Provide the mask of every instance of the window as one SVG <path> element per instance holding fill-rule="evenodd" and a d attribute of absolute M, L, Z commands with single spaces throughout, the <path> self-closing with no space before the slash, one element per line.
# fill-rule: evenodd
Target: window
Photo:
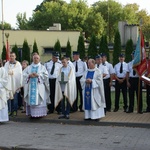
<path fill-rule="evenodd" d="M 45 48 L 44 49 L 44 54 L 49 54 L 53 53 L 54 49 L 53 47 L 47 47 Z"/>
<path fill-rule="evenodd" d="M 45 47 L 44 50 L 44 54 L 50 54 L 54 52 L 54 48 L 52 47 Z M 66 53 L 66 47 L 61 47 L 61 49 L 62 53 Z"/>

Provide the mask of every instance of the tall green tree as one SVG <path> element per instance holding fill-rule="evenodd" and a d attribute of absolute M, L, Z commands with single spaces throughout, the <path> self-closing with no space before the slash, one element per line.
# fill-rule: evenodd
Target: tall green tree
<path fill-rule="evenodd" d="M 121 52 L 121 40 L 119 31 L 117 30 L 115 34 L 114 45 L 113 58 L 113 65 L 117 64 L 118 63 L 118 59 L 119 55 Z"/>
<path fill-rule="evenodd" d="M 4 24 L 4 27 L 5 30 L 9 30 L 13 27 L 10 26 L 12 25 L 6 22 L 4 22 L 3 26 Z M 2 29 L 2 23 L 0 23 L 0 29 Z"/>
<path fill-rule="evenodd" d="M 129 25 L 130 24 L 138 24 L 139 22 L 138 21 L 138 17 L 136 13 L 137 12 L 139 11 L 139 6 L 135 3 L 131 4 L 129 4 L 125 5 L 122 9 L 124 9 L 122 11 L 122 15 L 121 19 L 127 21 Z"/>
<path fill-rule="evenodd" d="M 2 52 L 1 59 L 4 60 L 6 60 L 6 48 L 5 43 L 2 50 Z"/>
<path fill-rule="evenodd" d="M 79 52 L 81 60 L 82 59 L 85 57 L 85 49 L 84 38 L 82 34 L 79 36 L 78 42 L 77 51 Z"/>
<path fill-rule="evenodd" d="M 127 62 L 131 61 L 132 57 L 131 59 L 131 54 L 134 49 L 133 48 L 133 43 L 132 39 L 129 39 L 126 44 L 125 52 L 126 58 L 125 57 L 126 61 Z"/>
<path fill-rule="evenodd" d="M 106 25 L 106 23 L 101 14 L 102 13 L 96 12 L 92 9 L 91 9 L 87 16 L 87 17 L 84 24 L 85 24 L 84 26 L 85 30 L 84 28 L 85 33 L 85 37 L 87 38 L 91 36 L 93 34 L 95 34 L 97 38 L 100 38 L 105 29 Z"/>
<path fill-rule="evenodd" d="M 60 42 L 57 38 L 57 40 L 54 46 L 54 51 L 56 51 L 60 54 L 59 55 L 61 59 L 61 47 Z"/>
<path fill-rule="evenodd" d="M 39 54 L 37 45 L 36 40 L 34 40 L 33 49 L 32 53 L 38 53 Z"/>
<path fill-rule="evenodd" d="M 107 55 L 107 59 L 109 62 L 109 51 L 108 47 L 107 36 L 105 35 L 104 34 L 101 38 L 99 48 L 99 53 L 105 53 Z"/>
<path fill-rule="evenodd" d="M 15 44 L 12 49 L 12 53 L 13 51 L 16 55 L 16 60 L 20 61 L 19 60 L 19 57 L 18 48 L 16 44 Z"/>
<path fill-rule="evenodd" d="M 92 58 L 96 58 L 94 57 L 96 56 L 98 51 L 97 48 L 97 43 L 96 36 L 93 34 L 90 40 L 90 42 L 88 50 L 88 56 Z"/>
<path fill-rule="evenodd" d="M 61 4 L 62 5 L 67 2 L 60 0 L 43 0 L 43 2 L 39 5 L 37 5 L 34 11 L 34 12 L 41 11 L 42 11 L 45 3 L 52 2 L 57 2 Z"/>
<path fill-rule="evenodd" d="M 114 0 L 108 0 L 106 1 L 99 1 L 93 4 L 93 8 L 95 12 L 99 12 L 102 16 L 106 23 L 105 31 L 106 33 L 104 34 L 108 35 L 109 42 L 113 42 L 115 31 L 116 29 L 117 31 L 118 25 L 118 21 L 120 21 L 122 17 L 122 7 L 121 3 L 119 3 Z"/>
<path fill-rule="evenodd" d="M 142 20 L 142 29 L 144 36 L 144 37 L 146 41 L 150 41 L 150 33 L 149 35 L 150 31 L 150 15 L 145 11 L 147 10 L 141 10 L 137 12 L 137 14 L 139 22 L 140 22 L 141 18 Z"/>
<path fill-rule="evenodd" d="M 69 3 L 63 2 L 60 0 L 52 0 L 48 1 L 48 0 L 39 6 L 38 6 L 32 16 L 29 20 L 29 26 L 32 30 L 32 28 L 39 30 L 44 30 L 53 25 L 53 23 L 59 22 L 61 24 L 62 30 L 77 30 L 84 31 L 85 26 L 85 22 L 89 9 L 87 3 L 83 0 L 78 1 L 76 0 L 71 0 L 71 2 Z"/>
<path fill-rule="evenodd" d="M 66 55 L 70 57 L 70 61 L 71 59 L 71 45 L 69 40 L 68 38 L 66 50 Z"/>
<path fill-rule="evenodd" d="M 102 53 L 103 49 L 104 38 L 103 34 L 100 40 L 99 47 L 99 52 L 98 50 L 99 54 Z"/>
<path fill-rule="evenodd" d="M 25 39 L 23 44 L 22 53 L 22 60 L 27 60 L 30 64 L 30 48 L 29 48 L 27 40 Z"/>
<path fill-rule="evenodd" d="M 17 19 L 17 23 L 16 24 L 20 30 L 25 30 L 29 29 L 28 22 L 25 11 L 24 13 L 18 13 L 16 17 Z"/>

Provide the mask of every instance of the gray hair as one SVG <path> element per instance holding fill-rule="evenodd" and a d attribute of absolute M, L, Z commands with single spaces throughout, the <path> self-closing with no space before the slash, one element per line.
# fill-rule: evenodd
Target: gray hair
<path fill-rule="evenodd" d="M 91 63 L 95 64 L 95 60 L 93 59 L 89 59 L 88 61 L 93 62 Z"/>
<path fill-rule="evenodd" d="M 23 60 L 22 63 L 26 63 L 28 67 L 29 63 L 27 60 Z"/>

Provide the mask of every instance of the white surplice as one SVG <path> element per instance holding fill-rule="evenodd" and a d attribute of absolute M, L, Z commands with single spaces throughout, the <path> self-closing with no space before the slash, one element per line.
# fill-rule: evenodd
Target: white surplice
<path fill-rule="evenodd" d="M 83 90 L 83 108 L 85 111 L 85 119 L 99 119 L 105 116 L 104 109 L 106 106 L 104 94 L 103 77 L 101 71 L 97 68 L 93 68 L 95 69 L 89 69 L 85 72 L 83 76 L 80 80 L 81 85 Z M 91 110 L 85 110 L 84 105 L 84 98 L 85 92 L 86 78 L 88 71 L 94 71 L 94 75 L 92 81 L 91 98 Z"/>
<path fill-rule="evenodd" d="M 8 112 L 8 107 L 7 102 L 8 98 L 7 87 L 8 79 L 8 75 L 5 69 L 3 68 L 5 67 L 0 67 L 0 122 L 2 122 L 9 121 Z"/>
<path fill-rule="evenodd" d="M 47 102 L 49 105 L 50 101 L 50 97 L 49 82 L 48 73 L 45 67 L 40 63 L 36 64 L 32 63 L 31 65 L 26 68 L 23 72 L 24 84 L 24 100 L 27 104 L 26 114 L 29 115 L 31 115 L 33 117 L 39 117 L 46 116 L 47 114 Z M 37 86 L 35 90 L 35 94 L 36 98 L 35 104 L 33 104 L 31 103 L 30 86 L 31 83 L 29 82 L 31 81 L 29 77 L 29 76 L 32 72 L 32 67 L 38 67 L 37 72 L 38 76 L 39 74 L 37 81 Z"/>
<path fill-rule="evenodd" d="M 8 89 L 10 90 L 9 95 L 9 99 L 13 99 L 14 97 L 15 92 L 20 88 L 22 87 L 22 67 L 21 65 L 17 60 L 15 64 L 10 64 L 10 62 L 6 62 L 4 68 L 5 68 L 7 73 L 8 73 L 8 80 L 7 89 Z"/>
<path fill-rule="evenodd" d="M 63 92 L 64 90 L 64 95 L 67 99 L 71 106 L 72 106 L 74 101 L 75 101 L 77 95 L 76 86 L 75 73 L 73 69 L 69 65 L 66 67 L 70 67 L 70 71 L 68 75 L 68 82 L 66 83 Z M 62 69 L 61 67 L 58 78 L 56 79 L 55 94 L 55 108 L 58 106 L 59 102 L 63 99 L 62 90 L 61 86 L 58 80 L 59 76 L 61 75 Z"/>

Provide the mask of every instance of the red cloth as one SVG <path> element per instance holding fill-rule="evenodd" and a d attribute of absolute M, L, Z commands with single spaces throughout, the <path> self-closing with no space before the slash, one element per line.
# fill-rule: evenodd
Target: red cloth
<path fill-rule="evenodd" d="M 10 52 L 8 40 L 7 39 L 6 48 L 6 61 L 9 61 L 10 59 Z"/>
<path fill-rule="evenodd" d="M 140 43 L 136 43 L 141 45 L 139 46 L 140 47 L 135 50 L 138 51 L 139 51 L 140 57 L 139 63 L 133 66 L 133 69 L 137 71 L 135 72 L 137 72 L 139 76 L 141 76 L 145 73 L 147 69 L 146 54 L 144 46 L 145 42 L 144 44 L 144 37 L 142 33 L 142 31 L 140 31 Z M 136 60 L 136 57 L 135 58 Z"/>

